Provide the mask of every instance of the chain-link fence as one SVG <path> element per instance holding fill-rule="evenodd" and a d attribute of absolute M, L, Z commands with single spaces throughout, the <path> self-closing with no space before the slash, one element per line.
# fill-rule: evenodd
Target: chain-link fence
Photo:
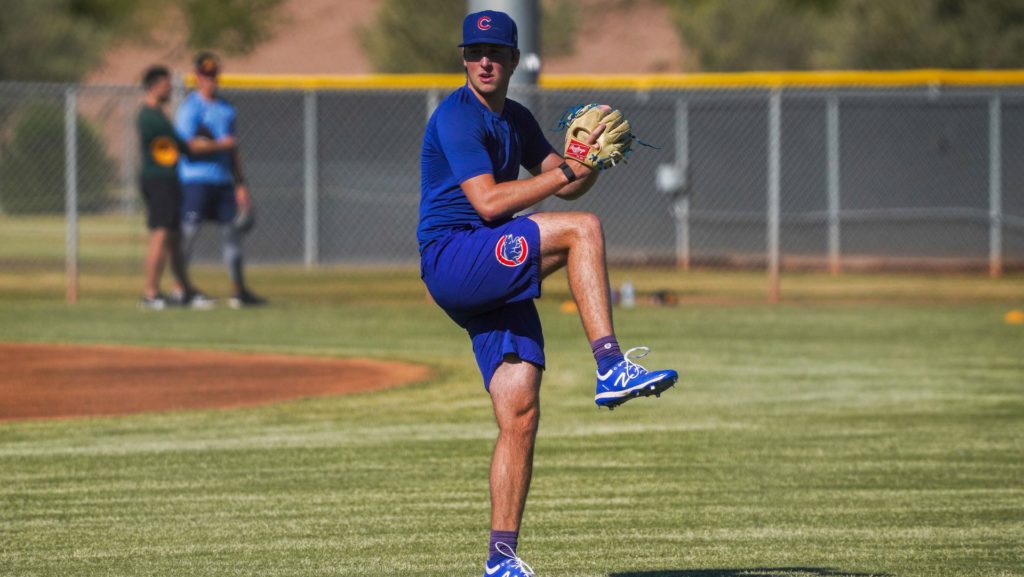
<path fill-rule="evenodd" d="M 1024 165 L 1013 161 L 1024 153 L 1024 90 L 1017 86 L 955 87 L 924 86 L 900 89 L 856 88 L 593 90 L 520 89 L 516 97 L 527 102 L 543 126 L 553 128 L 568 107 L 591 101 L 614 103 L 626 112 L 639 138 L 657 148 L 637 146 L 628 165 L 603 174 L 598 188 L 573 204 L 551 198 L 541 210 L 590 210 L 603 217 L 611 260 L 621 263 L 832 268 L 925 265 L 999 270 L 1024 265 Z M 222 90 L 237 108 L 239 141 L 250 188 L 258 208 L 258 227 L 245 239 L 247 260 L 252 263 L 298 264 L 415 263 L 420 141 L 427 116 L 448 89 L 235 89 Z M 63 270 L 68 263 L 95 271 L 139 268 L 145 236 L 137 180 L 139 157 L 135 118 L 142 95 L 134 88 L 0 83 L 0 265 L 6 270 Z M 219 235 L 209 232 L 201 237 L 195 257 L 202 261 L 219 261 Z"/>

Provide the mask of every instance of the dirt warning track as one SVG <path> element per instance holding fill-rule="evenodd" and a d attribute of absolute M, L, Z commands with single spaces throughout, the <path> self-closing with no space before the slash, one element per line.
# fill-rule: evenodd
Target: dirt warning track
<path fill-rule="evenodd" d="M 0 420 L 125 414 L 138 412 L 251 406 L 305 397 L 336 395 L 377 390 L 425 380 L 431 373 L 427 367 L 406 363 L 360 359 L 340 359 L 191 350 L 130 347 L 0 343 Z"/>

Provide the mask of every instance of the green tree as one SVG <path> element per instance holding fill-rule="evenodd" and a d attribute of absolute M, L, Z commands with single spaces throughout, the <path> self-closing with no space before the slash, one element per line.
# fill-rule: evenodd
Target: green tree
<path fill-rule="evenodd" d="M 377 71 L 386 73 L 441 72 L 457 72 L 462 70 L 462 59 L 456 47 L 461 40 L 461 21 L 465 13 L 465 3 L 448 0 L 383 0 L 373 23 L 359 31 L 360 42 L 367 56 Z"/>
<path fill-rule="evenodd" d="M 247 53 L 271 36 L 277 9 L 282 0 L 187 0 L 182 7 L 189 29 L 188 46 L 195 49 L 214 48 L 230 53 Z"/>
<path fill-rule="evenodd" d="M 842 61 L 850 68 L 893 69 L 930 67 L 949 68 L 1014 68 L 1024 66 L 1024 4 L 1015 0 L 904 0 L 897 2 L 880 2 L 876 0 L 847 0 L 844 15 L 849 26 L 840 49 Z"/>
<path fill-rule="evenodd" d="M 892 69 L 933 67 L 946 68 L 1004 68 L 1024 66 L 1024 3 L 1014 0 L 786 0 L 767 2 L 740 0 L 665 0 L 684 42 L 696 52 L 702 68 L 709 71 L 760 70 L 793 70 L 829 68 Z"/>
<path fill-rule="evenodd" d="M 0 206 L 6 214 L 61 213 L 65 208 L 65 152 L 63 144 L 65 137 L 63 106 L 51 101 L 34 101 L 26 104 L 18 112 L 10 138 L 0 154 Z M 98 129 L 80 116 L 77 120 L 77 141 L 79 209 L 84 212 L 98 211 L 106 203 L 112 176 L 115 172 L 113 163 L 108 156 Z"/>
<path fill-rule="evenodd" d="M 827 37 L 826 23 L 833 8 L 831 3 L 808 0 L 794 0 L 790 2 L 734 0 L 690 1 L 669 3 L 674 21 L 685 44 L 696 53 L 702 69 L 711 71 L 772 70 L 808 69 L 831 64 L 831 52 L 826 41 Z"/>
<path fill-rule="evenodd" d="M 145 39 L 151 31 L 165 20 L 169 10 L 180 10 L 188 27 L 187 46 L 192 49 L 205 48 L 222 50 L 229 53 L 248 52 L 271 35 L 280 0 L 186 0 L 182 2 L 171 0 L 5 0 L 0 11 L 0 80 L 43 81 L 77 81 L 99 63 L 105 51 L 116 41 Z"/>
<path fill-rule="evenodd" d="M 98 63 L 109 37 L 95 21 L 72 10 L 69 0 L 14 0 L 5 3 L 0 13 L 0 80 L 15 79 L 38 81 L 60 81 L 78 78 L 83 72 Z"/>

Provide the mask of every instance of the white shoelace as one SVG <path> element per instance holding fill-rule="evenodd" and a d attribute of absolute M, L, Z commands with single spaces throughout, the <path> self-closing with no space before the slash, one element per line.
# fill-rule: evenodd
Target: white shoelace
<path fill-rule="evenodd" d="M 516 554 L 509 545 L 503 542 L 498 542 L 495 545 L 497 551 L 504 556 L 513 560 L 513 566 L 522 571 L 524 575 L 533 577 L 535 574 L 531 567 Z"/>
<path fill-rule="evenodd" d="M 628 379 L 633 379 L 648 372 L 645 368 L 632 360 L 631 355 L 635 352 L 639 352 L 635 356 L 636 359 L 644 358 L 650 351 L 649 347 L 640 346 L 628 349 L 624 355 L 625 371 Z M 622 381 L 623 386 L 627 381 Z"/>

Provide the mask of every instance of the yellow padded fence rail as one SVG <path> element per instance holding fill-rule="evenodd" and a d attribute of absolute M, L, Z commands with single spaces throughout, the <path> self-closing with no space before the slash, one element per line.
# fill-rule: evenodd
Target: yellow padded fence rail
<path fill-rule="evenodd" d="M 539 83 L 542 88 L 556 90 L 602 89 L 609 90 L 745 89 L 767 89 L 849 87 L 978 86 L 1005 86 L 1024 85 L 1024 70 L 983 70 L 977 71 L 930 69 L 900 71 L 835 71 L 713 73 L 642 75 L 541 75 Z M 406 74 L 336 75 L 280 75 L 224 74 L 220 84 L 227 88 L 251 89 L 304 90 L 322 89 L 339 90 L 453 89 L 464 82 L 463 74 Z M 188 75 L 185 80 L 188 86 L 194 85 L 194 76 Z"/>

